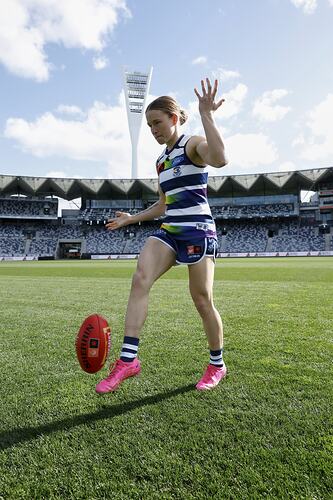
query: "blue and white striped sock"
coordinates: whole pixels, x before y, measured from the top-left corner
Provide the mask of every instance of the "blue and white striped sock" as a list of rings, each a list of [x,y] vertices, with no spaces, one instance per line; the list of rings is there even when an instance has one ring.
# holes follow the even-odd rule
[[[223,367],[224,364],[223,359],[223,349],[219,349],[221,350],[210,350],[210,364],[219,367]]]
[[[139,339],[133,337],[125,336],[121,352],[120,359],[125,362],[131,362],[136,358],[138,353]]]

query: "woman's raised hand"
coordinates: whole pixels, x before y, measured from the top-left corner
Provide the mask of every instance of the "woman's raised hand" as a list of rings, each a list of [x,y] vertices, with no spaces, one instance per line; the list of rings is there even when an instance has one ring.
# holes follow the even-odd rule
[[[105,224],[106,229],[111,230],[119,229],[120,228],[129,224],[131,219],[131,215],[132,214],[118,211],[115,213],[116,217],[114,218],[109,219],[106,225]]]
[[[226,99],[221,99],[215,103],[215,98],[217,93],[218,83],[217,79],[215,80],[213,88],[208,78],[206,78],[206,87],[204,80],[201,80],[202,96],[199,93],[196,87],[194,90],[199,102],[199,112],[202,113],[209,112],[213,112],[217,110],[223,103]]]

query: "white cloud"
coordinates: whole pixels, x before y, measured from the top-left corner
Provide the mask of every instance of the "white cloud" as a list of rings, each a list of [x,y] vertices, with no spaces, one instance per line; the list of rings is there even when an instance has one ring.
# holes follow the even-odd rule
[[[218,68],[212,72],[213,78],[220,80],[222,82],[224,82],[239,78],[240,78],[241,74],[237,71],[231,70],[227,70],[223,68]]]
[[[308,118],[306,125],[309,131],[303,142],[295,142],[293,143],[302,147],[300,154],[301,158],[312,161],[325,160],[331,160],[333,153],[333,129],[332,125],[333,107],[333,94],[328,94],[326,98],[309,112],[307,116]]]
[[[107,58],[105,57],[100,56],[98,57],[94,57],[93,60],[93,64],[95,69],[97,70],[101,70],[107,67],[109,62]]]
[[[63,171],[50,171],[45,174],[46,177],[55,178],[62,178],[66,177],[66,173]]]
[[[298,135],[292,142],[292,146],[294,147],[295,146],[304,145],[305,143],[305,139],[303,134]]]
[[[108,106],[100,102],[95,102],[82,118],[71,119],[57,116],[50,112],[45,113],[32,122],[19,118],[11,118],[7,120],[4,133],[5,137],[14,140],[22,150],[40,158],[46,158],[55,156],[84,161],[101,162],[105,163],[109,176],[116,178],[131,178],[131,149],[124,95],[122,91],[120,95],[118,106]],[[139,177],[156,177],[155,166],[155,161],[160,152],[161,148],[154,140],[143,118],[143,124],[140,138],[139,159]],[[155,99],[150,95],[149,100]]]
[[[29,122],[21,118],[9,118],[6,123],[5,136],[16,140],[24,151],[27,151],[38,157],[44,158],[54,155],[80,160],[105,160],[108,156],[112,143],[119,135],[118,129],[124,130],[126,122],[126,113],[118,106],[113,108],[96,101],[92,108],[88,110],[85,120],[72,120],[60,118],[49,112],[45,113],[33,122]]]
[[[317,0],[291,0],[292,3],[298,8],[304,9],[303,10],[306,15],[307,14],[312,14],[317,8]]]
[[[200,56],[198,57],[193,60],[192,59],[192,64],[195,65],[202,65],[206,63],[207,61],[207,57],[205,56]]]
[[[277,121],[282,119],[291,109],[290,107],[274,104],[279,100],[289,94],[289,91],[282,89],[276,89],[264,92],[260,98],[255,101],[252,112],[253,116],[257,118],[262,121],[271,122]]]
[[[72,179],[77,178],[75,179],[80,179],[83,177],[75,173],[74,176],[71,172],[70,174],[67,173],[63,170],[51,170],[53,171],[49,171],[42,177],[57,178],[68,178]]]
[[[32,78],[38,81],[46,81],[49,77],[52,66],[47,60],[45,49],[46,44],[54,43],[63,45],[68,48],[81,48],[87,50],[101,51],[105,47],[108,37],[118,23],[119,15],[130,16],[125,0],[0,0],[0,62],[12,73],[27,78]]]
[[[231,117],[240,113],[243,103],[246,97],[248,92],[248,88],[245,84],[239,83],[236,87],[229,91],[230,92],[223,93],[223,97],[225,101],[221,107],[215,112],[216,119],[227,119]]]
[[[293,171],[298,170],[298,169],[295,163],[291,161],[286,161],[282,163],[278,166],[278,171],[284,172],[289,171]]]
[[[29,78],[33,78],[39,81],[47,80],[49,74],[50,66],[46,59],[46,56],[43,50],[44,40],[40,31],[32,26],[29,26],[29,14],[27,9],[20,0],[3,0],[0,3],[0,60],[10,72]]]
[[[78,106],[72,105],[64,105],[62,104],[58,106],[56,110],[59,114],[70,115],[81,117],[85,116],[85,114]]]
[[[278,153],[276,147],[269,138],[268,136],[261,133],[257,134],[250,133],[246,134],[238,133],[225,139],[226,149],[228,159],[229,161],[228,168],[231,174],[234,167],[246,168],[250,169],[253,168],[257,169],[261,165],[270,165],[278,159]]]

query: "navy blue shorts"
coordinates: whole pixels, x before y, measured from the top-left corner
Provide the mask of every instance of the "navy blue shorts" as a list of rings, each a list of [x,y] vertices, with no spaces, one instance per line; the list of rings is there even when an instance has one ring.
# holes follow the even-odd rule
[[[188,241],[175,239],[168,232],[163,229],[159,229],[154,233],[150,237],[160,240],[174,251],[176,255],[176,263],[188,265],[194,264],[200,262],[205,256],[212,257],[215,263],[217,251],[217,242],[215,238],[209,237],[202,237],[198,239]]]

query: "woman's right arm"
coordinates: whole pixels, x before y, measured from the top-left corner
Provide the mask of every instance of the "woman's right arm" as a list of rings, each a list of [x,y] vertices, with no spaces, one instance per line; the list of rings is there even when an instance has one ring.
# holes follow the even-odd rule
[[[116,212],[116,217],[108,220],[108,222],[105,227],[109,230],[114,230],[131,224],[135,224],[141,222],[155,219],[165,214],[166,205],[165,204],[165,196],[161,189],[158,185],[159,196],[159,200],[152,205],[148,208],[136,214],[132,215],[128,213],[122,212]]]

